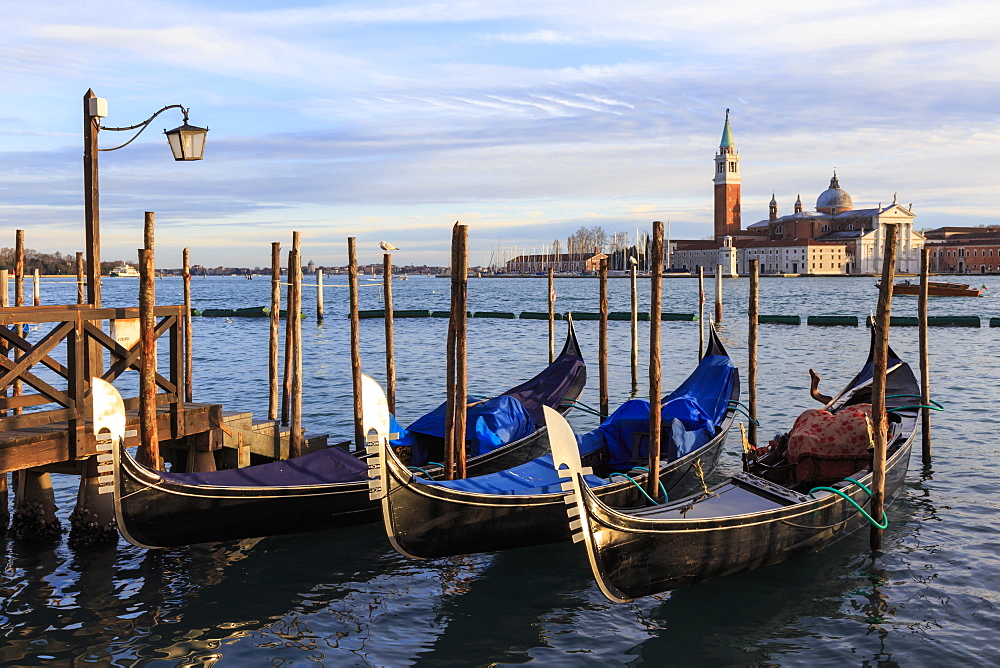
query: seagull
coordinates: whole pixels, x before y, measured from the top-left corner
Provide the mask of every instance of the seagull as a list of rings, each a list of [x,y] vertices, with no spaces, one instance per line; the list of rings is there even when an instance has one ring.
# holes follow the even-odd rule
[[[638,265],[638,262],[635,256],[630,256],[628,262],[629,260],[629,264],[634,266]]]
[[[379,247],[384,251],[395,251],[400,249],[389,243],[384,241],[379,241]]]

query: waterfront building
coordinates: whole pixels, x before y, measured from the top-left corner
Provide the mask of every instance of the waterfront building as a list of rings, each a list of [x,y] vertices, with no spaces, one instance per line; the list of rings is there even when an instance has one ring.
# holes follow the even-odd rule
[[[801,196],[796,199],[793,214],[778,216],[778,203],[773,194],[769,207],[769,217],[749,226],[748,231],[758,238],[766,238],[769,242],[803,240],[812,240],[843,244],[849,256],[844,274],[876,274],[881,271],[885,229],[889,224],[897,226],[898,240],[896,271],[902,273],[919,273],[920,250],[925,242],[924,236],[912,228],[915,215],[910,204],[907,208],[897,203],[895,194],[891,205],[859,209],[854,209],[852,197],[841,186],[835,170],[829,187],[818,196],[815,211],[803,211]]]
[[[833,241],[821,241],[813,239],[791,239],[787,240],[743,240],[738,255],[738,272],[746,276],[749,272],[750,261],[756,258],[759,262],[759,273],[764,274],[778,274],[847,275],[851,259],[845,244]]]
[[[936,273],[983,274],[1000,273],[1000,226],[988,227],[945,227],[924,231],[926,243],[929,249],[928,256],[929,271]]]

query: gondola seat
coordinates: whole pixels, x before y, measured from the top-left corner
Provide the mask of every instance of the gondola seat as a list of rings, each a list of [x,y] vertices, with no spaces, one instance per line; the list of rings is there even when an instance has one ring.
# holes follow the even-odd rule
[[[807,483],[840,480],[868,466],[870,441],[868,422],[871,418],[871,404],[857,404],[833,413],[820,409],[809,409],[799,416],[788,435],[787,448],[787,461],[795,466],[794,476],[797,483]]]

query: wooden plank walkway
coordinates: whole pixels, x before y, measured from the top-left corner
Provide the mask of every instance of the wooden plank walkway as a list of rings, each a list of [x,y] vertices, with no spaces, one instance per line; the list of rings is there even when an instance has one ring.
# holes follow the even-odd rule
[[[16,430],[0,432],[0,473],[44,466],[54,472],[78,473],[78,462],[96,453],[96,440],[92,430],[92,420],[85,420],[85,435],[79,452],[71,452],[73,439],[69,438],[68,422],[64,421],[27,427]],[[176,421],[168,404],[157,408],[157,424],[163,441],[179,439],[220,429],[222,422],[222,406],[218,404],[180,403]],[[126,446],[139,445],[138,427],[139,421],[138,410],[127,411]]]

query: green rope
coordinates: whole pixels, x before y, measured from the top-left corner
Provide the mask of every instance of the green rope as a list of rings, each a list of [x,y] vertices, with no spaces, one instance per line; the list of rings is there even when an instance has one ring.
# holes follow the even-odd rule
[[[609,477],[610,480],[616,476],[623,477],[630,481],[640,491],[642,495],[654,505],[662,505],[650,496],[637,481],[627,474],[618,472],[613,472]]]
[[[624,477],[633,483],[648,500],[655,505],[661,505],[661,504],[649,496],[647,492],[643,488],[634,478],[625,473],[617,472],[613,472],[609,477],[609,479],[617,475],[618,476]],[[663,495],[664,500],[663,504],[669,501],[668,495],[662,480],[658,480],[659,487]],[[636,466],[631,469],[632,471],[639,470],[648,474],[648,468],[639,466]]]
[[[421,467],[411,466],[407,466],[408,470],[413,471],[418,471],[422,473],[429,479],[433,480],[433,476]]]
[[[934,410],[945,411],[944,407],[938,402],[931,399],[928,399],[932,406],[919,405],[899,407],[888,409],[889,410],[901,410],[905,408],[925,408]],[[885,399],[894,398],[913,398],[922,399],[922,395],[912,394],[899,394],[895,395],[887,395]]]
[[[946,410],[943,407],[930,405],[918,404],[910,405],[888,408],[887,407],[886,412],[893,412],[907,410],[920,409],[920,408],[932,410],[942,411]]]
[[[734,406],[732,405],[728,407],[736,412],[742,414],[756,426],[759,427],[760,425],[758,421],[751,417],[748,411],[744,410],[739,406]]]
[[[815,498],[813,493],[817,491],[828,491],[838,495],[850,503],[875,527],[879,529],[886,529],[888,525],[888,519],[884,509],[882,513],[882,524],[877,522],[856,502],[851,497],[841,490],[832,487],[820,486],[810,490],[809,495],[811,498]],[[860,482],[852,478],[844,478],[845,482],[850,482],[857,485],[871,497],[872,493],[869,488]]]

